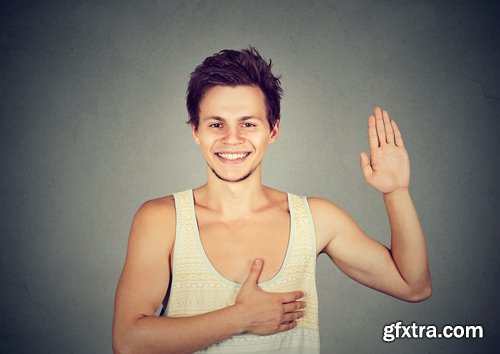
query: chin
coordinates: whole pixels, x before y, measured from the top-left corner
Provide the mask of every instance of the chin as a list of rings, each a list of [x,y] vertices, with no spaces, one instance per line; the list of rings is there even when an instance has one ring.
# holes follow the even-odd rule
[[[211,169],[211,170],[213,173],[218,179],[226,182],[235,183],[243,181],[247,179],[253,174],[254,170],[251,171],[246,174],[242,175],[238,177],[230,177],[224,176],[218,173],[212,168]]]

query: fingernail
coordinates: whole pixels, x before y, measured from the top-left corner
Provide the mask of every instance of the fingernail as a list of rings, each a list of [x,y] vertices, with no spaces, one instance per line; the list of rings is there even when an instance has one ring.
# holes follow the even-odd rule
[[[260,259],[255,259],[254,261],[254,265],[261,265],[262,264],[262,260]]]

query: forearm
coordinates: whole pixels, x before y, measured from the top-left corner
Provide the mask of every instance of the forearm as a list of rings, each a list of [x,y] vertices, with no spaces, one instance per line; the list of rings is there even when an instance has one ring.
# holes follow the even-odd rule
[[[430,296],[431,283],[428,262],[428,258],[424,235],[417,213],[412,201],[408,190],[404,189],[390,193],[384,194],[384,199],[389,219],[391,231],[391,250],[392,256],[401,275],[412,291],[425,297]]]
[[[114,353],[191,353],[222,341],[243,332],[244,327],[240,319],[240,314],[237,306],[231,306],[223,309],[191,317],[168,317],[146,316],[136,320],[128,326],[123,326],[114,333]]]

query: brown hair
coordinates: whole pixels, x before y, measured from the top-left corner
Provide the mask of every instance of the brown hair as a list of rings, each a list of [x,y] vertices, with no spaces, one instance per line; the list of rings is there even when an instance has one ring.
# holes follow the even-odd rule
[[[188,85],[186,103],[189,116],[188,123],[194,125],[197,129],[199,122],[199,105],[204,95],[211,87],[218,86],[233,86],[246,85],[259,87],[263,92],[265,99],[267,117],[271,130],[280,118],[280,102],[283,92],[280,81],[280,76],[274,76],[271,71],[272,61],[266,62],[254,47],[250,47],[240,51],[225,49],[207,58],[191,73]]]

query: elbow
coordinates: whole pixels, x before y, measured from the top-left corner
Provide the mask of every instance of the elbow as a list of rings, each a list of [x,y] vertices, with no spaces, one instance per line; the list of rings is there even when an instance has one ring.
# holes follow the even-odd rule
[[[402,300],[413,303],[421,302],[429,298],[432,294],[432,286],[433,285],[429,284],[425,286],[413,291],[406,297]]]

